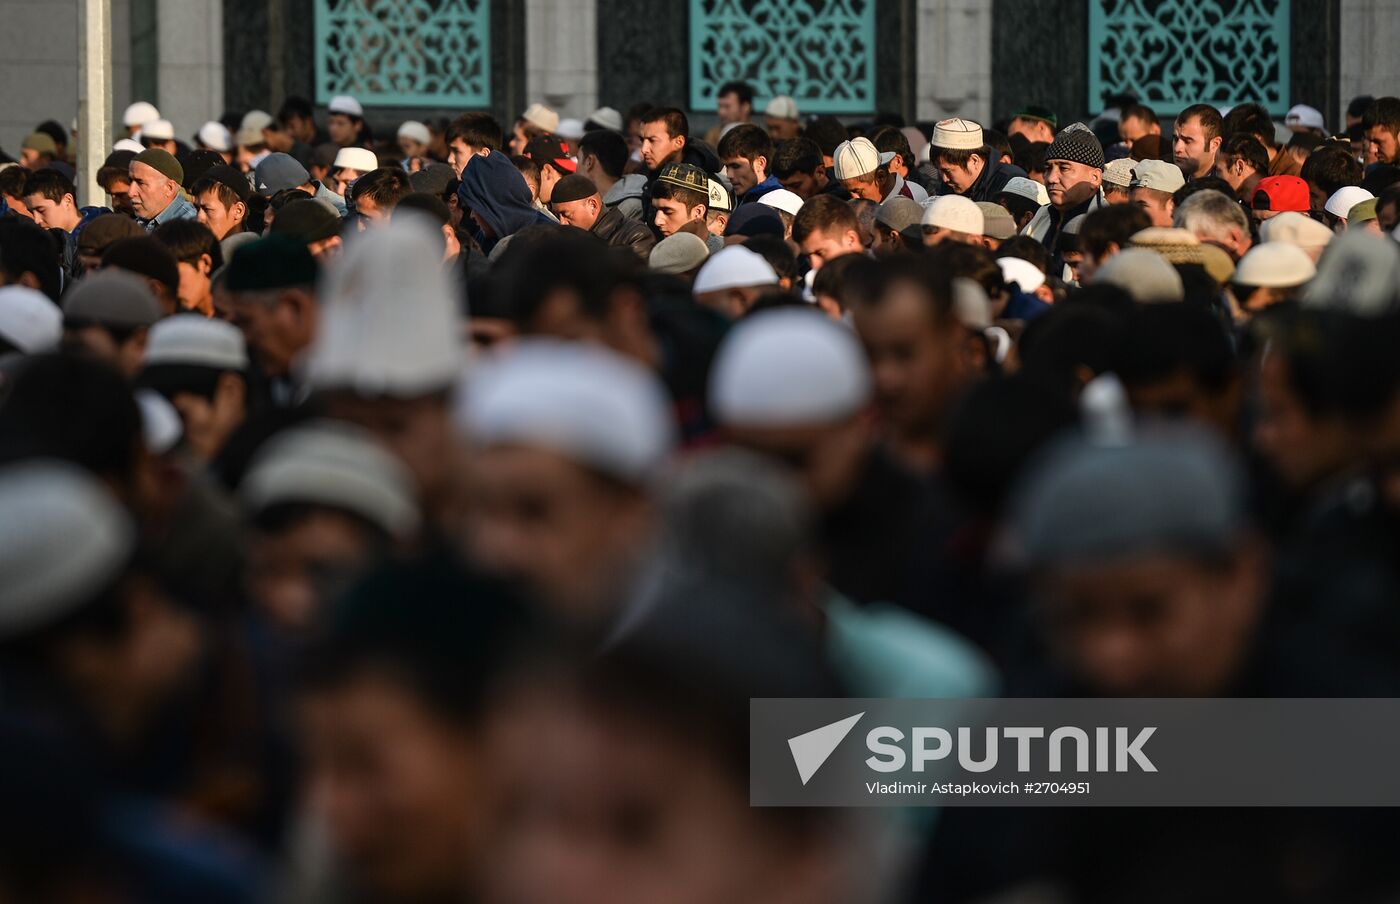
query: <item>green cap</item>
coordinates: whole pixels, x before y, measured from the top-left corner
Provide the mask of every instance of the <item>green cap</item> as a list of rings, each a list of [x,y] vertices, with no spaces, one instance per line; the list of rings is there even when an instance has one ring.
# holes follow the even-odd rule
[[[1058,127],[1057,115],[1047,107],[1036,105],[1028,105],[1015,113],[1013,118],[1040,120],[1048,123],[1053,129]]]
[[[707,174],[700,168],[692,164],[677,162],[664,164],[657,177],[658,181],[699,192],[709,198],[709,179]]]
[[[228,266],[227,289],[232,292],[253,291],[313,285],[317,277],[317,265],[304,243],[284,235],[273,235],[240,246],[234,253]]]
[[[42,132],[34,132],[26,137],[21,145],[23,149],[35,151],[39,153],[52,155],[56,154],[56,145],[52,137]]]
[[[1372,198],[1358,202],[1348,211],[1347,222],[1349,226],[1359,223],[1377,219],[1377,198]]]
[[[178,183],[183,184],[184,174],[183,168],[176,158],[166,150],[155,148],[149,148],[137,154],[132,160],[132,164],[141,163],[149,166]]]

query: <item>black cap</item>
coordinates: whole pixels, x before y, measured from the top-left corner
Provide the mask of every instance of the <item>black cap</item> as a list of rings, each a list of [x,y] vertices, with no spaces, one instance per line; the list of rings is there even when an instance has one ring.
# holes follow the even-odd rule
[[[551,194],[551,203],[564,203],[592,197],[599,194],[596,184],[585,176],[576,173],[565,176],[556,183]]]
[[[131,162],[136,157],[136,152],[129,150],[115,150],[109,154],[102,164],[102,168],[118,168],[123,170],[127,170]]]
[[[314,199],[307,198],[292,201],[286,204],[277,212],[270,230],[270,235],[285,236],[308,243],[327,239],[339,233],[341,220],[337,213],[325,203]]]
[[[438,197],[442,195],[451,181],[457,177],[455,171],[450,165],[439,163],[433,163],[417,172],[410,174],[410,182],[414,191],[428,193]]]
[[[269,290],[295,286],[315,285],[318,267],[304,243],[289,235],[274,234],[242,245],[235,251],[228,266],[226,288],[233,292]],[[293,205],[288,204],[274,221],[274,230]],[[298,202],[293,204],[307,203],[325,207],[314,201]]]
[[[183,187],[187,189],[212,168],[226,165],[223,156],[217,152],[210,150],[199,149],[191,152],[186,158],[183,165],[184,173]]]
[[[251,184],[245,175],[231,166],[222,164],[210,168],[203,174],[203,178],[215,181],[227,187],[235,193],[241,201],[246,202],[252,194]]]
[[[542,166],[546,163],[552,164],[557,169],[570,173],[575,172],[577,164],[570,156],[573,152],[573,146],[552,133],[532,139],[524,148],[524,154]]]

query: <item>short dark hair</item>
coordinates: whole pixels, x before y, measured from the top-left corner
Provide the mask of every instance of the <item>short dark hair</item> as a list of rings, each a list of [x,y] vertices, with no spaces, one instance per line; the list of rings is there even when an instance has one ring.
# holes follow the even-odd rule
[[[618,253],[603,246],[595,236],[576,230],[553,230],[518,249],[514,241],[497,266],[501,269],[502,287],[510,301],[512,319],[527,332],[533,325],[542,305],[559,289],[566,287],[575,291],[579,300],[579,307],[584,316],[601,320],[608,316],[618,288],[637,283],[641,276],[636,256],[626,252]]]
[[[936,250],[926,255],[903,255],[877,262],[856,254],[848,256],[865,264],[843,264],[848,283],[850,276],[866,275],[869,285],[855,287],[860,297],[856,299],[858,306],[870,305],[878,307],[885,301],[892,286],[902,283],[913,283],[921,288],[933,322],[942,325],[956,322],[952,285],[952,273]]]
[[[1219,154],[1245,161],[1258,173],[1267,174],[1269,169],[1269,161],[1267,149],[1251,132],[1241,131],[1230,134],[1223,142]]]
[[[1320,148],[1309,155],[1302,165],[1300,176],[1311,185],[1316,185],[1328,197],[1343,186],[1359,185],[1363,173],[1362,166],[1350,152],[1334,148]]]
[[[1379,198],[1383,193],[1400,183],[1400,167],[1387,164],[1379,164],[1369,167],[1361,183],[1363,187]]]
[[[892,152],[900,156],[905,166],[911,169],[916,167],[917,163],[907,137],[900,128],[884,127],[875,132],[871,137],[871,141],[879,152],[884,153]]]
[[[1101,259],[1111,244],[1125,249],[1134,234],[1151,226],[1151,220],[1148,214],[1138,206],[1129,204],[1117,204],[1100,208],[1088,214],[1080,227],[1079,235],[1082,251],[1095,259]]]
[[[1362,124],[1368,131],[1375,126],[1379,125],[1391,132],[1400,132],[1400,98],[1389,96],[1376,99],[1367,109],[1363,117]]]
[[[795,279],[797,275],[797,258],[789,245],[781,236],[766,234],[750,237],[745,243],[745,247],[763,257],[773,269],[779,278]]]
[[[0,171],[0,194],[21,199],[27,194],[26,187],[31,172],[19,166],[10,166]]]
[[[223,181],[212,176],[205,176],[201,177],[192,184],[189,191],[192,200],[197,201],[200,195],[213,190],[216,196],[226,209],[230,209],[237,203],[243,200],[235,190]]]
[[[1208,104],[1198,103],[1187,107],[1179,113],[1176,119],[1176,124],[1181,125],[1186,123],[1193,119],[1199,119],[1206,144],[1222,135],[1222,118],[1217,108]]]
[[[806,126],[805,135],[816,143],[824,156],[830,156],[834,154],[836,148],[850,137],[847,128],[837,119],[829,114],[818,117]]]
[[[672,138],[689,136],[689,126],[688,119],[683,111],[674,107],[656,107],[648,110],[640,117],[643,125],[653,122],[661,121],[665,123],[668,135]]]
[[[1221,392],[1231,383],[1236,371],[1236,359],[1229,334],[1219,318],[1204,306],[1187,302],[1138,306],[1129,316],[1117,367],[1119,377],[1129,386],[1156,383],[1184,370],[1201,387],[1213,393]]]
[[[941,162],[948,165],[966,169],[970,160],[974,156],[981,157],[985,163],[988,159],[987,148],[948,148],[931,145],[929,149],[930,161],[936,165]]]
[[[815,141],[808,137],[799,137],[778,142],[770,166],[771,172],[780,179],[785,179],[797,173],[813,174],[824,163],[822,151]]]
[[[469,146],[494,150],[501,150],[503,142],[503,130],[499,123],[490,114],[483,112],[475,111],[462,114],[453,120],[446,130],[445,140],[449,145],[458,140]]]
[[[294,117],[304,119],[314,120],[314,107],[309,99],[301,96],[293,95],[287,97],[280,106],[276,118],[279,123],[285,125],[290,118]]]
[[[1002,155],[1014,159],[1009,136],[1000,131],[988,128],[983,130],[984,141],[990,152],[989,162],[998,161]]]
[[[756,125],[746,123],[738,125],[731,129],[719,140],[718,154],[721,161],[731,158],[741,158],[751,161],[760,157],[770,162],[774,155],[774,145],[766,130]]]
[[[847,203],[832,196],[823,194],[815,197],[804,203],[794,220],[792,231],[792,239],[800,245],[811,233],[852,230],[860,235],[860,224],[857,216]]]
[[[610,130],[603,129],[588,132],[581,138],[578,147],[579,161],[590,155],[597,159],[602,170],[611,178],[619,179],[623,176],[630,152],[625,139],[621,134]]]
[[[61,124],[56,121],[51,119],[43,122],[35,127],[35,131],[50,136],[58,146],[66,146],[69,142],[69,136],[67,131]]]
[[[1017,258],[1030,262],[1043,273],[1048,273],[1051,261],[1049,250],[1039,241],[1029,236],[1023,235],[1016,235],[1002,242],[995,254],[997,259],[1008,258]]]
[[[704,206],[708,216],[709,206],[709,193],[657,180],[651,184],[651,196],[653,200],[676,200],[681,202],[689,209],[695,206]]]
[[[736,80],[724,83],[716,93],[716,100],[732,93],[736,95],[741,105],[746,103],[752,105],[755,93],[753,87],[744,81]]]
[[[1135,119],[1155,125],[1159,124],[1159,119],[1155,111],[1149,106],[1139,103],[1133,103],[1123,106],[1120,110],[1120,120]]]
[[[152,234],[154,238],[170,249],[178,262],[195,263],[202,255],[209,255],[212,263],[211,272],[220,268],[223,262],[220,244],[208,226],[195,220],[172,220],[157,227]]]
[[[28,219],[20,217],[0,217],[0,273],[7,283],[17,282],[25,273],[31,273],[40,283],[40,290],[53,301],[58,302],[61,280],[60,273],[59,252],[49,232],[41,228]]]
[[[1246,134],[1254,137],[1268,149],[1275,147],[1274,124],[1267,110],[1258,103],[1246,103],[1234,107],[1222,121],[1222,131],[1227,141],[1240,134]]]
[[[354,194],[356,199],[370,198],[380,209],[392,209],[404,197],[413,191],[408,173],[398,166],[384,166],[364,174],[354,184]]]
[[[451,221],[451,213],[443,200],[429,193],[423,192],[415,192],[404,196],[394,208],[395,216],[401,211],[409,210],[418,211],[429,217],[440,226],[448,225]]]
[[[41,195],[50,201],[61,202],[65,195],[72,195],[76,198],[76,190],[71,180],[61,173],[52,169],[43,169],[31,173],[27,178],[24,189],[26,196],[37,194]]]
[[[510,158],[512,163],[527,183],[533,183],[537,188],[540,183],[541,168],[539,161],[523,155],[514,155]]]
[[[1019,147],[1014,157],[1015,164],[1029,174],[1045,169],[1045,155],[1050,145],[1050,142],[1036,142],[1026,141],[1022,147],[1014,140],[1023,136],[1012,136],[1013,147]]]

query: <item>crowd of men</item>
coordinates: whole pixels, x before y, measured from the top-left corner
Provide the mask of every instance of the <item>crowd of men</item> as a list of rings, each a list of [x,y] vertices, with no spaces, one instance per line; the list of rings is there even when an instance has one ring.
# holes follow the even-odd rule
[[[715,128],[697,135],[682,109],[649,103],[573,121],[538,103],[504,125],[483,111],[401,126],[382,140],[354,97],[335,97],[323,115],[304,99],[207,123],[187,141],[147,102],[125,109],[121,137],[97,174],[74,171],[70,131],[44,122],[0,175],[0,901],[439,902],[1380,901],[1400,894],[1390,811],[951,809],[893,813],[749,807],[748,702],[751,697],[1391,696],[1400,683],[1400,98],[1358,98],[1331,127],[1315,108],[1191,105],[1168,121],[1130,97],[1083,124],[1033,106],[1000,123],[807,117],[790,97],[771,98],[758,122],[750,85],[723,85]],[[79,207],[77,185],[96,179],[107,205]]]

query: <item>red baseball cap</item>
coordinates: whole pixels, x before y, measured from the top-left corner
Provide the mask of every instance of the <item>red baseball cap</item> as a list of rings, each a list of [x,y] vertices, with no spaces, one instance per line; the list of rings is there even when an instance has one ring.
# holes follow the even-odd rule
[[[1258,184],[1252,200],[1252,208],[1256,210],[1264,210],[1277,212],[1292,211],[1307,213],[1311,208],[1311,200],[1308,185],[1305,180],[1297,176],[1283,175],[1264,178]]]

